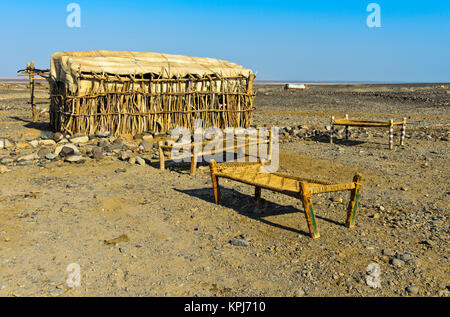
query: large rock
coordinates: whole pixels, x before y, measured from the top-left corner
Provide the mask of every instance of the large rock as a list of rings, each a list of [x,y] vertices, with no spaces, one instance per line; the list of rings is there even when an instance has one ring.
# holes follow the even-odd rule
[[[89,137],[87,136],[78,136],[76,137],[72,137],[68,140],[72,143],[75,144],[87,143],[89,141]]]
[[[80,164],[85,162],[85,160],[82,156],[78,155],[69,155],[64,158],[64,161],[72,163]]]
[[[56,144],[56,142],[52,139],[43,139],[38,142],[39,145],[44,146],[55,146]]]
[[[65,156],[72,155],[80,155],[80,152],[76,145],[72,144],[68,143],[70,144],[62,145],[56,147],[54,154],[57,155],[64,157]]]

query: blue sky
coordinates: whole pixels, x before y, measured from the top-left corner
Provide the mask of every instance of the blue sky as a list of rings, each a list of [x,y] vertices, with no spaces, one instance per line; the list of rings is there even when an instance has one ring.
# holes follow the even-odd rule
[[[0,1],[0,77],[14,77],[17,70],[23,67],[27,61],[33,59],[37,67],[48,68],[51,54],[58,51],[89,50],[103,49],[160,52],[225,59],[240,64],[255,71],[259,80],[306,81],[359,81],[450,82],[450,0],[409,1],[401,0],[321,0],[275,1],[257,0],[201,1],[197,0],[100,1],[77,0],[65,1],[25,1]],[[77,2],[81,8],[81,28],[69,28],[66,24],[68,3]],[[366,23],[367,16],[371,13],[366,11],[367,5],[374,2],[381,6],[381,28],[369,28]]]

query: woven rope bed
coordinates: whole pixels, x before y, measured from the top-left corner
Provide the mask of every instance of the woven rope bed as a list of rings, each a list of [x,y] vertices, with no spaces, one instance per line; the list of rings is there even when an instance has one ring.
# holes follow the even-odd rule
[[[270,173],[264,172],[264,162],[258,163],[224,163],[218,164],[213,160],[210,164],[210,168],[214,194],[215,202],[219,204],[220,196],[219,178],[225,178],[253,186],[255,186],[255,197],[258,201],[261,197],[261,189],[266,189],[300,199],[301,199],[305,213],[307,224],[311,237],[315,239],[320,237],[317,222],[313,208],[311,196],[315,194],[349,190],[351,194],[347,210],[347,216],[345,224],[348,228],[354,227],[361,190],[362,182],[362,174],[355,174],[352,182],[336,184],[331,182],[301,177],[280,173]]]
[[[333,143],[333,135],[335,126],[345,126],[345,136],[347,141],[349,138],[349,127],[378,128],[389,128],[389,149],[393,149],[393,132],[394,126],[401,126],[401,130],[400,145],[404,145],[406,134],[406,118],[403,119],[403,121],[394,122],[392,119],[386,122],[384,121],[358,120],[350,120],[347,113],[344,118],[335,119],[334,115],[331,119],[330,138],[330,143]]]

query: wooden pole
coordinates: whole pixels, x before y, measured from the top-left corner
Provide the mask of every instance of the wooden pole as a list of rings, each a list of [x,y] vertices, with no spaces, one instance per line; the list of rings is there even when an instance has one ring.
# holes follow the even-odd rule
[[[159,141],[158,144],[160,160],[160,170],[164,170],[165,168],[165,163],[164,152],[162,147],[163,143],[163,141]]]
[[[401,135],[400,145],[404,145],[405,138],[406,136],[406,118],[403,118],[403,122],[402,126]]]
[[[210,169],[212,182],[213,186],[214,196],[216,204],[218,204],[220,199],[220,194],[219,181],[217,175],[216,177],[217,171],[217,165],[215,160],[211,160],[210,165]]]
[[[389,149],[392,150],[393,148],[393,121],[391,118],[390,122],[389,133]]]
[[[197,155],[195,151],[195,146],[194,148],[194,152],[191,157],[191,163],[190,174],[191,176],[195,175],[197,163],[197,159],[198,161]]]
[[[317,225],[312,205],[311,194],[309,190],[309,187],[307,182],[300,182],[300,186],[303,206],[304,208],[307,224],[312,238],[315,239],[319,238],[320,236]]]
[[[334,121],[335,117],[333,115],[331,118],[330,133],[330,144],[333,144],[333,140],[334,126]]]
[[[353,228],[355,225],[355,220],[357,213],[357,209],[361,190],[362,182],[362,178],[363,178],[362,174],[356,174],[353,179],[353,181],[355,184],[355,188],[351,190],[350,200],[347,211],[347,217],[345,225],[349,228]]]
[[[255,186],[255,200],[258,201],[261,199],[261,187],[257,186]]]
[[[38,120],[38,112],[37,112],[35,100],[34,95],[34,89],[35,85],[34,76],[34,63],[32,60],[31,63],[28,64],[28,69],[30,88],[30,102],[32,110],[33,120],[33,122],[37,122]]]

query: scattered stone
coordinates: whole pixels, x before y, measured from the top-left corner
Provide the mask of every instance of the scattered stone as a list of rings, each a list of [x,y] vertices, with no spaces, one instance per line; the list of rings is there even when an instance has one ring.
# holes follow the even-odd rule
[[[77,155],[71,154],[73,155],[69,155],[64,158],[64,161],[77,164],[80,164],[85,162],[85,160],[81,155]]]
[[[50,154],[52,152],[47,148],[42,148],[38,151],[37,155],[39,158],[43,158],[47,156],[46,155]]]
[[[305,291],[301,289],[294,292],[294,297],[303,297],[305,295]]]
[[[382,254],[386,256],[391,257],[395,256],[395,251],[394,251],[391,249],[383,249],[382,252]]]
[[[416,295],[418,294],[419,290],[418,286],[413,285],[409,285],[411,286],[406,287],[406,291],[411,294]]]
[[[46,159],[51,160],[55,160],[57,156],[56,155],[52,153],[48,153],[45,157]]]
[[[143,135],[143,137],[142,137],[144,141],[153,141],[154,138],[153,135],[145,134],[147,135]]]
[[[92,152],[92,158],[97,159],[95,160],[100,160],[104,158],[104,156],[103,149],[100,147],[93,147]]]
[[[120,169],[117,169],[116,168],[115,173],[125,173],[127,170],[124,168],[118,168]]]
[[[413,259],[411,258],[413,258],[411,254],[407,253],[405,253],[400,255],[399,254],[398,258],[403,261],[405,262],[411,260]]]
[[[142,165],[140,166],[145,166],[146,164],[145,160],[142,158],[138,156],[135,158],[137,164]]]
[[[106,132],[97,132],[95,135],[99,138],[106,138],[110,136],[110,132],[108,131],[104,131]]]
[[[39,145],[44,146],[55,146],[56,144],[56,142],[52,139],[43,139],[38,142]]]
[[[398,267],[402,267],[405,263],[405,262],[399,259],[395,258],[391,260],[391,264],[394,266]]]
[[[130,157],[128,161],[130,164],[135,164],[136,162],[136,158],[134,157]]]
[[[143,141],[139,144],[139,148],[144,151],[147,152],[152,150],[154,146],[154,143],[150,141],[145,140]]]
[[[244,239],[240,238],[234,238],[228,242],[231,243],[229,244],[236,246],[245,246],[245,247],[249,246],[249,242]]]
[[[32,161],[36,159],[37,158],[36,154],[28,154],[30,155],[26,155],[21,157],[17,159],[18,162],[25,161]]]
[[[379,207],[378,205],[378,209],[381,211],[385,211],[385,207],[384,207],[380,205]]]
[[[121,151],[120,154],[119,159],[123,161],[125,161],[129,159],[130,157],[129,153],[125,151]]]
[[[4,139],[0,139],[0,148],[7,149],[13,148],[15,146],[15,142],[9,139],[5,138]]]
[[[45,130],[41,131],[41,139],[53,139],[54,135],[55,134],[51,131],[48,131]]]
[[[67,145],[63,145],[56,147],[54,154],[57,155],[62,156],[62,157],[74,154],[75,155],[80,155],[80,153],[76,145],[72,144],[65,144]]]
[[[61,141],[64,137],[62,133],[58,132],[56,132],[55,134],[54,132],[53,139],[56,143],[57,142]]]
[[[39,141],[37,140],[33,140],[28,143],[34,148],[38,147],[39,143]]]
[[[115,244],[122,242],[128,242],[129,240],[128,236],[126,234],[122,234],[122,235],[116,238],[109,240],[104,240],[104,244],[108,245]]]
[[[89,141],[89,137],[87,136],[80,136],[78,137],[72,137],[68,140],[72,143],[75,144],[87,143]]]

